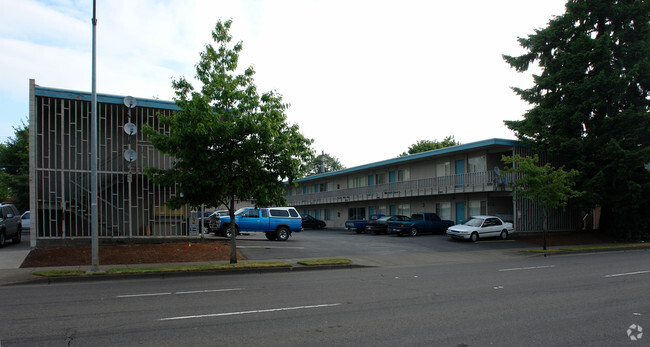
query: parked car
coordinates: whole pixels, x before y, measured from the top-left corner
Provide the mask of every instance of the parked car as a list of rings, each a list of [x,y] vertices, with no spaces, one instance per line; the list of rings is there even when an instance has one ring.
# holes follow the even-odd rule
[[[303,229],[307,228],[314,229],[322,229],[326,227],[326,222],[322,220],[320,220],[310,215],[304,215],[306,216],[302,216],[302,225]]]
[[[389,221],[410,221],[410,217],[405,216],[401,215],[395,215],[393,216],[384,216],[379,218],[379,219],[368,221],[365,229],[366,233],[381,234],[381,233],[386,234],[389,232],[387,230]]]
[[[247,207],[242,208],[235,212],[235,220],[232,222],[230,216],[222,216],[217,222],[216,235],[220,235],[229,238],[232,236],[233,231],[238,234],[242,231],[247,231],[264,232],[268,240],[286,241],[291,236],[292,232],[300,232],[302,229],[302,219],[300,215],[294,207],[275,207],[263,208]]]
[[[354,229],[357,233],[361,233],[365,231],[365,228],[368,222],[376,220],[384,216],[383,214],[372,214],[368,220],[365,219],[365,216],[354,216],[345,222],[345,227],[349,230]]]
[[[21,222],[22,230],[28,230],[31,228],[30,215],[30,211],[25,211],[21,216]]]
[[[209,215],[208,217],[203,219],[205,233],[209,234],[215,232],[215,231],[211,226],[211,222],[212,220],[216,220],[222,217],[226,216],[230,215],[229,214],[228,210],[217,210]]]
[[[415,236],[421,233],[444,233],[448,227],[453,226],[453,221],[440,219],[438,215],[434,213],[415,213],[411,215],[410,220],[406,221],[390,221],[388,224],[388,231],[395,232],[400,236],[406,234],[406,235]]]
[[[469,240],[473,242],[477,241],[479,238],[492,237],[499,237],[502,239],[506,239],[515,231],[512,223],[502,221],[499,217],[493,216],[473,216],[462,224],[452,226],[447,229],[446,234],[453,238]]]
[[[22,230],[21,217],[16,207],[12,204],[6,203],[2,203],[0,206],[0,248],[4,247],[7,239],[12,239],[13,243],[21,243],[21,238]]]

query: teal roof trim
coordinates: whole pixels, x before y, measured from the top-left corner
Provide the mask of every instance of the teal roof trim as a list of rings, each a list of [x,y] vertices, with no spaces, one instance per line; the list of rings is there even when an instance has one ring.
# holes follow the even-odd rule
[[[314,175],[296,180],[299,183],[323,178],[333,176],[343,175],[377,167],[397,164],[410,161],[416,159],[434,157],[465,151],[491,146],[496,146],[526,147],[521,141],[495,138],[438,149],[395,158],[367,164],[337,171]]]
[[[38,96],[87,101],[92,101],[92,93],[84,92],[70,90],[50,88],[38,86],[35,86],[35,95]],[[172,110],[182,110],[172,101],[165,101],[152,99],[136,98],[137,103],[136,107],[141,107]],[[97,101],[101,103],[119,104],[123,105],[124,96],[120,96],[107,94],[103,94],[97,93]]]

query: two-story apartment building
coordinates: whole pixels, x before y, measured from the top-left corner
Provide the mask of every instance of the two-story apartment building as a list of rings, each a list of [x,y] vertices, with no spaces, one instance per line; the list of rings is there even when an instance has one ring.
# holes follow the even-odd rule
[[[515,193],[509,185],[513,177],[500,178],[499,172],[505,165],[500,161],[503,155],[526,154],[529,150],[518,141],[495,138],[381,161],[338,171],[310,176],[297,181],[298,187],[288,187],[286,197],[290,205],[297,207],[301,214],[308,214],[326,221],[330,227],[344,227],[345,220],[353,216],[363,216],[368,217],[372,214],[394,214],[409,215],[416,212],[435,212],[442,218],[460,223],[470,216],[481,214],[497,215],[508,221],[513,221],[518,231],[541,231],[541,210],[528,201],[513,198]],[[553,211],[548,230],[580,229],[581,216],[574,211],[567,212]]]
[[[505,180],[498,177],[495,168],[502,168],[501,156],[527,152],[526,148],[515,140],[491,139],[372,163],[339,171],[311,176],[298,180],[298,187],[287,187],[286,197],[290,205],[297,207],[300,212],[326,220],[330,227],[343,227],[346,219],[353,215],[368,216],[375,213],[408,215],[413,212],[436,212],[443,218],[459,222],[473,214],[493,214],[514,221],[518,231],[541,230],[540,210],[529,202],[513,199],[513,192]],[[144,173],[147,167],[168,168],[174,159],[158,152],[141,132],[143,126],[148,125],[160,131],[166,131],[158,116],[170,114],[179,109],[173,102],[102,94],[98,94],[98,146],[97,159],[99,239],[123,239],[182,237],[198,235],[197,213],[187,207],[172,211],[165,206],[166,200],[179,193],[176,189],[153,184]],[[31,237],[32,247],[90,239],[91,109],[91,93],[38,86],[30,80],[30,119],[29,123]],[[551,214],[549,230],[576,229],[580,227],[581,216],[572,212]],[[239,206],[254,204],[242,201]]]

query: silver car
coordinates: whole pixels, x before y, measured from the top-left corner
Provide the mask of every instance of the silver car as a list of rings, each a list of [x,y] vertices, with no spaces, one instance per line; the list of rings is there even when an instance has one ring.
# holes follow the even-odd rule
[[[503,222],[499,217],[493,216],[472,216],[471,218],[462,224],[455,225],[448,228],[446,232],[447,235],[453,238],[464,239],[468,239],[473,242],[477,241],[479,238],[492,237],[499,237],[502,239],[506,239],[514,232],[513,223]]]

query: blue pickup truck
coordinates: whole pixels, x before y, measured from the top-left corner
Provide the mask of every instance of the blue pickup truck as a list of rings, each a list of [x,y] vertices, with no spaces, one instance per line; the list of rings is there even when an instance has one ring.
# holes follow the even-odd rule
[[[265,232],[266,238],[270,240],[286,241],[291,236],[292,232],[298,232],[302,231],[302,218],[295,208],[291,207],[275,207],[263,208],[248,207],[239,209],[235,213],[235,224],[231,223],[230,216],[223,216],[213,221],[212,229],[216,230],[215,234],[231,238],[233,227],[237,234],[243,231],[248,231]]]
[[[349,230],[355,230],[357,234],[365,231],[365,228],[369,220],[373,221],[378,219],[384,216],[383,214],[372,214],[368,220],[366,220],[365,216],[354,216],[349,219],[345,222],[345,227]]]
[[[411,219],[408,221],[390,221],[387,228],[388,232],[394,232],[400,235],[406,234],[414,237],[420,233],[445,233],[448,227],[452,226],[456,223],[450,220],[443,220],[439,218],[439,216],[434,213],[416,213],[411,215]]]

